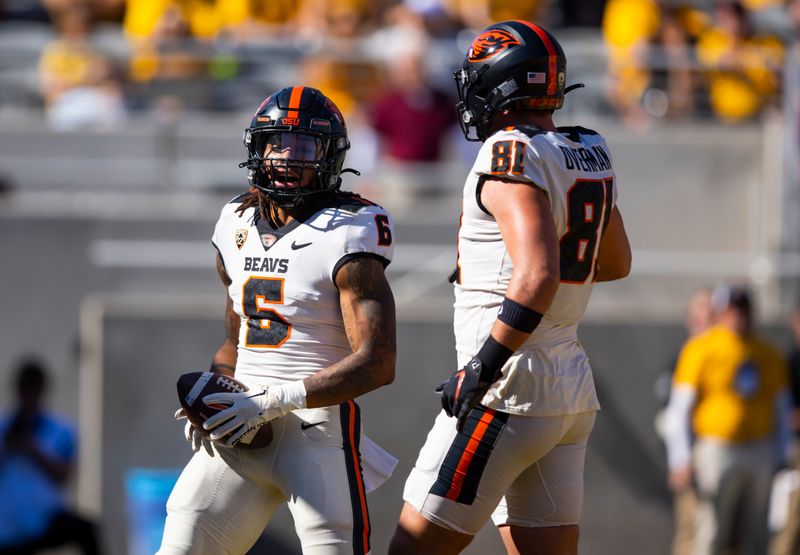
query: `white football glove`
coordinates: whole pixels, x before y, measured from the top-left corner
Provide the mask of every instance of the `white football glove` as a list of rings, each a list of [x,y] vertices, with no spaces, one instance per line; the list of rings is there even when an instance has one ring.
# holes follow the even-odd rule
[[[202,446],[209,455],[213,457],[214,455],[212,444],[208,436],[204,434],[199,430],[189,421],[184,409],[182,407],[176,411],[174,416],[177,421],[186,420],[184,431],[185,438],[190,444],[194,452],[198,452],[201,446]]]
[[[216,393],[204,396],[203,401],[206,405],[222,404],[229,407],[207,419],[203,425],[205,430],[211,431],[210,438],[216,442],[231,434],[223,444],[231,448],[250,430],[284,415],[293,410],[306,407],[306,391],[302,380],[283,384],[267,386],[261,385],[250,387],[247,392],[237,393]]]

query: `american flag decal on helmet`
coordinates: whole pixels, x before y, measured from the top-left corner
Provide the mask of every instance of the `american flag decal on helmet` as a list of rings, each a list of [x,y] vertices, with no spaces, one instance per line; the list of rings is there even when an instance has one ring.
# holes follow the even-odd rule
[[[542,72],[527,72],[527,84],[542,84],[546,83],[546,73]]]

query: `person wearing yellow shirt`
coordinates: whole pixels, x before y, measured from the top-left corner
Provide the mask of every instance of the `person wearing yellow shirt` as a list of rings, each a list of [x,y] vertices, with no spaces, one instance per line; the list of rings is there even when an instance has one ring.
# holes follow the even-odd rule
[[[714,1],[714,23],[699,36],[696,47],[696,56],[708,80],[708,95],[712,111],[724,123],[733,123],[744,121],[757,115],[774,97],[779,87],[780,68],[783,62],[784,50],[782,43],[777,37],[766,35],[755,35],[750,28],[746,9],[741,2]]]
[[[629,125],[639,126],[644,115],[640,107],[640,101],[650,81],[650,71],[643,59],[644,55],[651,40],[657,35],[661,22],[661,10],[656,0],[609,0],[605,6],[602,23],[602,33],[609,57],[608,80],[606,93],[610,104],[618,110]]]
[[[677,492],[689,488],[694,480],[698,494],[697,528],[694,555],[724,554],[736,544],[741,555],[762,555],[767,552],[768,538],[767,516],[771,482],[775,470],[788,455],[790,435],[790,408],[787,367],[782,355],[774,348],[754,335],[751,294],[746,287],[722,285],[714,289],[711,302],[716,324],[705,332],[687,341],[681,352],[675,374],[666,419],[666,437],[670,487]]]

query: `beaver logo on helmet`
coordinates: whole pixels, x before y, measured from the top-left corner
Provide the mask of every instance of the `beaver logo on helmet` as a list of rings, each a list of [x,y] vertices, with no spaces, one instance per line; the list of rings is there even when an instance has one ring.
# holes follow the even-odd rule
[[[507,31],[500,29],[489,29],[484,32],[474,40],[468,53],[467,59],[471,62],[476,62],[488,59],[498,54],[513,45],[521,45],[520,41]]]

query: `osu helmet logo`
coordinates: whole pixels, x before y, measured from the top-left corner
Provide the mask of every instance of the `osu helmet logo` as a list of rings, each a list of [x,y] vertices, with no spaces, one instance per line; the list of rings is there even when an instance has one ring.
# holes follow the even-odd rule
[[[478,36],[473,42],[468,54],[467,58],[471,63],[488,59],[496,55],[511,46],[521,44],[521,42],[507,31],[499,29],[490,29]]]

